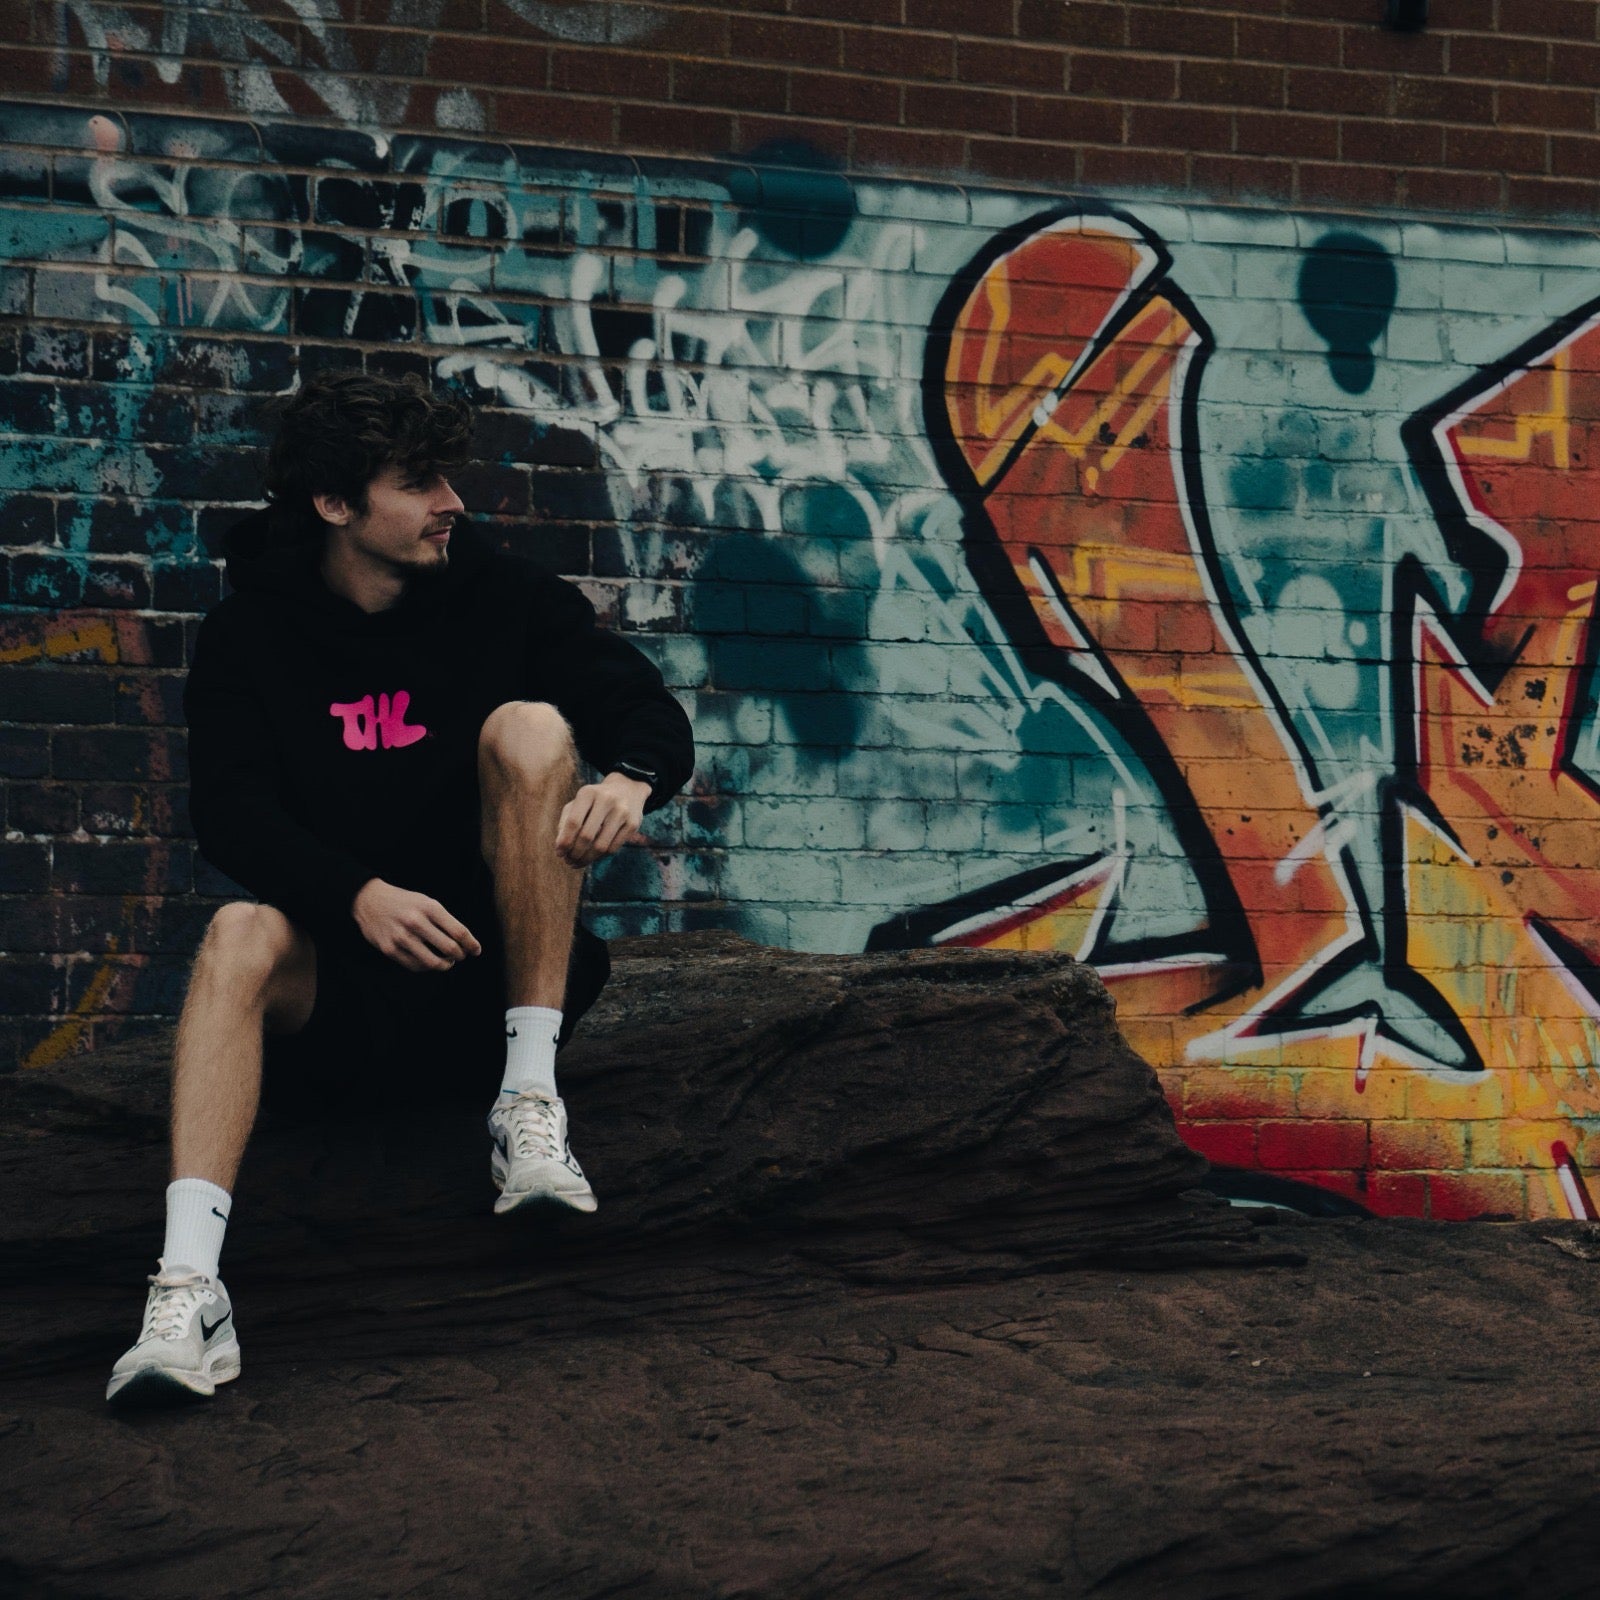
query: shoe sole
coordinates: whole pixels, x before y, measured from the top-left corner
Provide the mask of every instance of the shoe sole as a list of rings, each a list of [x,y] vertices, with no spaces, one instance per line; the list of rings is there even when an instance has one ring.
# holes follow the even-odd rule
[[[214,1351],[207,1359],[204,1368],[198,1372],[150,1365],[141,1366],[130,1373],[113,1378],[107,1388],[107,1401],[118,1408],[135,1409],[168,1408],[196,1403],[212,1397],[217,1385],[237,1378],[242,1371],[239,1348],[235,1346]]]
[[[501,1216],[523,1208],[560,1211],[569,1210],[589,1215],[597,1210],[597,1200],[592,1196],[565,1195],[555,1191],[535,1190],[513,1193],[502,1190],[494,1206],[494,1213]]]
[[[495,1215],[503,1215],[530,1205],[538,1209],[568,1209],[585,1214],[596,1212],[598,1203],[591,1190],[569,1193],[553,1188],[543,1188],[512,1192],[505,1190],[506,1169],[497,1149],[491,1152],[491,1176],[500,1194],[494,1206]]]

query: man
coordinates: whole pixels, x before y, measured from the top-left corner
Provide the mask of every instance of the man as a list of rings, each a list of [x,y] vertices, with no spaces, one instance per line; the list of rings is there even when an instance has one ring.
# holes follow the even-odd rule
[[[451,1093],[498,1095],[489,1116],[497,1213],[534,1203],[591,1212],[597,1202],[569,1148],[554,1054],[606,978],[605,946],[575,922],[583,869],[634,839],[643,814],[665,803],[693,770],[689,720],[642,653],[595,627],[593,607],[573,584],[493,550],[479,534],[454,526],[463,506],[445,476],[467,458],[472,417],[464,401],[437,397],[423,384],[340,370],[312,379],[288,406],[268,458],[268,508],[243,520],[227,539],[230,594],[203,621],[186,690],[193,822],[203,855],[259,899],[218,910],[199,948],[175,1043],[166,1239],[138,1341],[114,1366],[107,1399],[145,1403],[207,1395],[240,1371],[231,1303],[217,1273],[233,1183],[261,1098],[325,1111]],[[579,785],[579,754],[602,776]]]

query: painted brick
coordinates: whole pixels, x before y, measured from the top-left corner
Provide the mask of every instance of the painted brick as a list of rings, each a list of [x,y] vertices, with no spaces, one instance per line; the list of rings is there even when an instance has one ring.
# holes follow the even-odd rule
[[[1258,1129],[1257,1150],[1262,1168],[1275,1171],[1356,1169],[1366,1165],[1368,1150],[1368,1127],[1364,1121],[1279,1121],[1262,1123]]]
[[[1438,1220],[1471,1220],[1486,1214],[1504,1217],[1521,1218],[1526,1212],[1526,1180],[1521,1172],[1484,1172],[1457,1175],[1430,1172],[1426,1178],[1428,1216]]]
[[[1252,1124],[1227,1121],[1209,1122],[1182,1122],[1179,1130],[1186,1144],[1215,1165],[1225,1167],[1253,1168],[1258,1165],[1255,1132]]]
[[[1373,26],[1371,0],[1288,0],[1270,7],[1020,3],[992,19],[952,0],[638,7],[661,31],[587,49],[523,31],[508,8],[451,0],[435,55],[464,87],[418,86],[410,115],[459,121],[448,146],[330,126],[331,74],[280,73],[292,117],[212,120],[187,105],[227,91],[214,71],[107,82],[138,159],[175,182],[180,136],[255,171],[244,185],[185,169],[187,215],[239,220],[258,268],[296,247],[291,303],[264,269],[203,333],[184,330],[226,278],[152,211],[119,213],[117,238],[148,242],[155,268],[122,261],[117,278],[163,325],[145,329],[34,216],[94,220],[96,162],[80,147],[93,64],[81,49],[33,133],[55,156],[0,163],[18,199],[6,238],[45,259],[0,281],[0,407],[15,435],[0,639],[0,763],[20,773],[6,799],[22,963],[119,947],[102,1005],[62,1047],[112,1034],[117,1013],[169,1006],[211,897],[238,890],[187,853],[178,693],[195,614],[217,595],[220,533],[256,494],[254,403],[331,364],[495,384],[473,500],[495,505],[496,536],[582,578],[610,620],[635,632],[695,709],[703,750],[695,797],[651,823],[658,850],[604,873],[600,913],[615,932],[704,923],[847,947],[873,927],[1049,861],[1085,861],[1112,847],[1115,807],[1131,829],[1117,925],[1205,926],[1209,908],[1157,794],[1132,796],[1091,734],[1093,692],[1033,643],[1002,659],[1003,606],[945,489],[965,486],[936,448],[943,398],[920,369],[932,307],[997,234],[1090,185],[1174,250],[1171,282],[1217,330],[1206,376],[1207,493],[1265,553],[1251,639],[1265,684],[1315,708],[1333,771],[1375,772],[1377,682],[1406,665],[1381,613],[1385,554],[1361,543],[1369,520],[1411,506],[1394,435],[1439,366],[1460,378],[1540,325],[1537,307],[1592,298],[1586,239],[1515,227],[1592,217],[1599,45],[1564,0],[1515,9],[1469,0],[1412,39]],[[1502,1205],[1558,1214],[1550,1146],[1594,1144],[1561,1110],[1572,1083],[1550,1068],[1447,1081],[1379,1059],[1357,1097],[1352,1038],[1284,1042],[1241,1069],[1175,1069],[1208,1021],[1146,983],[1121,1018],[1213,1149],[1393,1211],[1456,1215]],[[1133,767],[1160,788],[1162,739],[1182,780],[1213,807],[1204,821],[1276,981],[1295,970],[1279,928],[1317,906],[1316,850],[1285,880],[1280,817],[1306,839],[1282,738],[1240,693],[1201,613],[1165,598],[1120,603]],[[1410,956],[1489,1057],[1564,1061],[1584,1048],[1576,1006],[1554,991],[1501,1018],[1499,996],[1552,981],[1516,916],[1540,888],[1525,855],[1496,846],[1480,926],[1417,912]],[[859,172],[952,174],[960,188],[852,181],[844,215],[793,229],[723,186],[727,161],[778,138],[809,141]],[[1108,549],[1134,550],[1173,503],[1167,456],[1092,436],[1060,488],[1102,518]],[[1357,294],[1360,356],[1304,286],[1307,249],[1333,231],[1359,231],[1388,251],[1397,279]],[[1585,826],[1538,836],[1577,902],[1549,924],[1582,944],[1599,878]],[[1040,352],[1060,358],[1081,296],[1048,276],[1035,298]],[[437,286],[456,278],[470,352],[415,337],[453,332]],[[1171,689],[1187,720],[1146,730],[1131,702]],[[440,159],[471,198],[430,211],[428,162]],[[1538,458],[1479,474],[1504,504]],[[1024,513],[1049,534],[1072,527],[1043,493]],[[1489,749],[1532,719],[1485,711]],[[1081,937],[1070,917],[1032,926],[1030,943]],[[629,368],[634,339],[661,335],[664,358]],[[68,995],[83,996],[94,962],[64,964]],[[1305,534],[1283,567],[1273,517]],[[1418,227],[1428,207],[1486,227]],[[572,344],[577,321],[603,335],[598,358]],[[1545,800],[1534,783],[1512,801],[1534,822]],[[1073,595],[1079,623],[1093,633],[1108,615]],[[987,495],[996,508],[1019,482],[1012,465]],[[671,859],[680,898],[656,903]],[[10,1031],[8,1053],[50,1039]],[[1351,1158],[1365,1128],[1374,1170]],[[1002,194],[979,177],[1046,191]],[[357,26],[357,60],[380,35]]]

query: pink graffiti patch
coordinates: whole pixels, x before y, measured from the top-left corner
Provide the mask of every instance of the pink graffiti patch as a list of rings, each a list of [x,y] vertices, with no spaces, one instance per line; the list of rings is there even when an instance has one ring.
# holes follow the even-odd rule
[[[405,715],[410,703],[410,692],[402,690],[391,696],[386,693],[375,697],[370,694],[355,702],[330,704],[329,714],[343,720],[342,736],[345,747],[351,750],[373,750],[381,746],[386,749],[407,747],[428,735],[425,726],[406,724]]]

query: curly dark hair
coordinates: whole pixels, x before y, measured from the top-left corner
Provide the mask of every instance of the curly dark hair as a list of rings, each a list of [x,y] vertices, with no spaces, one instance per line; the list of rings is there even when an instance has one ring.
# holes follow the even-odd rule
[[[393,379],[352,368],[323,371],[308,381],[283,407],[268,457],[265,492],[274,506],[314,527],[319,522],[311,497],[318,494],[340,495],[358,512],[366,511],[368,484],[386,468],[395,465],[417,478],[456,469],[470,458],[473,418],[469,404],[459,396],[437,394],[415,373]]]

